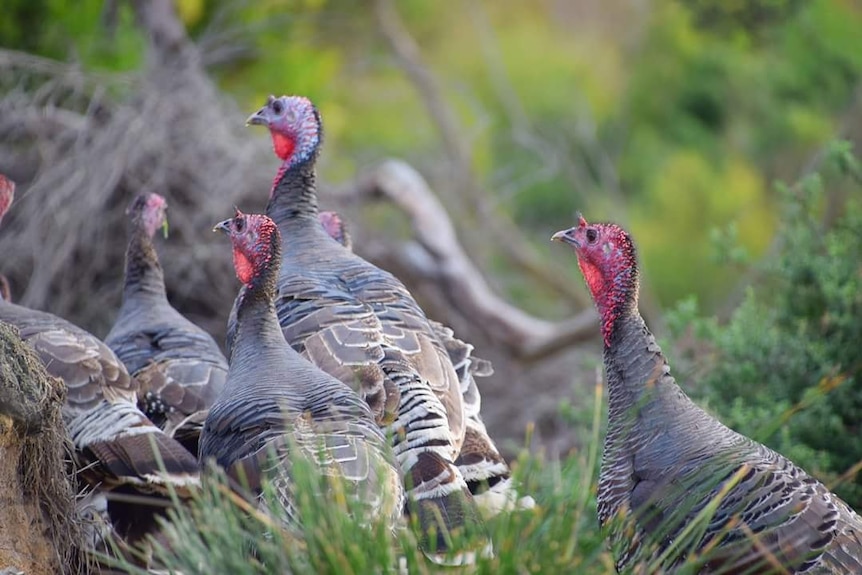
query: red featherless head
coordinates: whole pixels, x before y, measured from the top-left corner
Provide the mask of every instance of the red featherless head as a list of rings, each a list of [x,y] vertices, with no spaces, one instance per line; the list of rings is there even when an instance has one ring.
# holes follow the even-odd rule
[[[157,230],[161,228],[166,234],[167,230],[167,219],[166,217],[167,203],[164,197],[156,193],[144,193],[138,195],[131,203],[127,209],[126,213],[136,225],[141,226],[147,235],[152,238]]]
[[[615,321],[633,306],[637,306],[638,282],[638,273],[635,247],[629,234],[616,224],[608,223],[590,224],[579,214],[577,226],[554,234],[551,239],[571,245],[577,256],[579,265],[602,319],[602,328],[605,344],[609,344]]]
[[[244,214],[237,208],[235,217],[217,224],[213,229],[224,232],[229,235],[233,246],[233,255],[235,271],[238,279],[246,286],[251,286],[264,270],[268,269],[274,257],[277,253],[280,240],[279,232],[275,223],[268,216],[257,214]]]
[[[352,241],[344,223],[339,214],[333,211],[323,211],[317,215],[323,227],[329,236],[348,249],[352,249]]]
[[[266,105],[248,118],[247,125],[262,125],[268,127],[272,138],[274,152],[289,167],[300,163],[312,157],[319,146],[322,136],[322,127],[318,111],[309,99],[299,96],[284,96],[277,98],[270,96]]]
[[[14,198],[15,188],[15,183],[0,173],[0,222],[2,222],[3,217],[10,208]]]

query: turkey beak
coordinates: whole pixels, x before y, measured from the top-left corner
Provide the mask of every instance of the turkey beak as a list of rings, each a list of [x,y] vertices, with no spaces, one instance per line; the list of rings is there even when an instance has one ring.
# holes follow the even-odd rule
[[[217,224],[213,227],[213,232],[220,231],[228,235],[230,232],[229,224],[231,223],[232,219],[228,219],[221,222]]]
[[[265,106],[250,116],[249,117],[246,122],[246,126],[257,125],[269,126],[269,120],[267,116],[268,107]]]
[[[575,238],[575,233],[578,228],[573,227],[566,230],[558,231],[551,237],[551,241],[557,241],[571,245],[576,248],[581,247],[580,242]]]

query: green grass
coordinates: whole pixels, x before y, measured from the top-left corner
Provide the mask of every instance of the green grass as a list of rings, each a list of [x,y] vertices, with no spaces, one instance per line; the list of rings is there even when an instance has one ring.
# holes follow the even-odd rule
[[[487,533],[451,534],[454,551],[483,547],[489,535],[495,553],[481,557],[470,567],[445,567],[430,562],[417,546],[416,526],[403,525],[393,531],[383,522],[363,523],[363,507],[348,497],[338,483],[318,473],[313,465],[302,459],[292,461],[297,521],[289,522],[272,489],[264,491],[265,506],[254,505],[230,489],[223,473],[215,469],[208,473],[201,492],[189,505],[178,505],[163,526],[161,542],[151,541],[153,559],[162,573],[226,575],[279,574],[410,574],[459,573],[504,574],[577,573],[587,575],[609,575],[615,573],[613,560],[597,520],[595,500],[601,442],[602,388],[596,385],[591,425],[583,430],[586,448],[559,462],[524,453],[512,464],[520,493],[534,496],[536,509],[501,513],[487,522]],[[746,473],[744,466],[714,486],[716,494],[674,538],[671,544],[642,554],[645,564],[632,566],[631,573],[662,573],[670,567],[676,575],[693,575],[701,569],[724,532],[715,534],[702,553],[694,552],[720,502]],[[103,562],[133,575],[145,575],[150,572],[121,560],[102,557]],[[645,545],[658,545],[666,538],[659,536]],[[682,566],[674,563],[679,556],[687,557]],[[622,537],[617,544],[627,546],[629,537]],[[762,572],[765,564],[751,572]]]
[[[223,474],[211,472],[196,500],[171,512],[171,520],[163,526],[166,543],[153,543],[153,555],[165,570],[187,574],[340,574],[399,573],[399,564],[413,574],[465,572],[465,568],[440,566],[430,562],[418,548],[415,531],[406,525],[393,532],[381,523],[363,524],[358,506],[343,496],[339,486],[316,474],[312,466],[300,461],[293,463],[300,526],[289,527],[273,492],[264,493],[269,511],[259,510],[230,490]],[[494,548],[493,556],[480,557],[470,573],[558,573],[607,574],[615,572],[596,518],[595,498],[600,446],[601,387],[597,391],[592,429],[586,431],[588,449],[557,462],[524,453],[512,464],[522,493],[532,495],[538,503],[536,509],[503,513],[487,521],[487,531]],[[477,535],[452,534],[454,549],[478,548]],[[118,569],[141,575],[148,572],[121,560],[108,560]]]
[[[154,556],[166,569],[191,574],[337,574],[399,573],[398,564],[406,565],[410,573],[424,574],[460,572],[464,569],[434,565],[417,548],[415,533],[406,526],[393,533],[383,524],[363,525],[354,505],[330,485],[330,497],[319,497],[321,478],[307,465],[294,465],[301,527],[284,528],[284,518],[272,492],[265,495],[270,511],[257,510],[229,489],[223,475],[212,475],[195,501],[171,514],[171,521],[165,524],[166,545],[155,543]],[[494,548],[494,557],[480,557],[473,573],[570,573],[599,574],[614,573],[598,527],[595,511],[595,464],[587,454],[556,463],[524,455],[515,464],[523,492],[534,494],[537,509],[503,513],[486,523]],[[453,534],[454,548],[477,548],[476,540],[468,536]],[[113,565],[136,575],[148,572],[117,560]]]

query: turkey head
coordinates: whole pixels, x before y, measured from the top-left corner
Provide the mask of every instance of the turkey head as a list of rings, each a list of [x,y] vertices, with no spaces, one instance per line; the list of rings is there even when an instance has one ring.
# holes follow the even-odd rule
[[[166,215],[167,203],[164,197],[156,193],[145,193],[137,196],[131,203],[126,211],[126,215],[130,217],[133,227],[139,227],[144,230],[148,237],[152,238],[157,230],[161,228],[166,238],[167,235],[167,219]]]
[[[614,322],[630,308],[637,305],[638,281],[638,273],[635,247],[629,234],[618,225],[602,223],[590,224],[579,213],[577,226],[555,233],[551,239],[568,244],[573,247],[580,267],[602,319],[602,331],[606,345],[608,345]]]
[[[278,98],[269,95],[267,104],[248,118],[247,125],[260,125],[268,127],[271,135],[275,154],[285,162],[285,169],[294,166],[310,159],[319,148],[322,134],[320,117],[318,111],[309,99],[299,96],[282,96]]]
[[[237,209],[235,217],[221,222],[214,227],[214,231],[222,231],[230,237],[232,243],[234,264],[237,277],[243,284],[251,288],[259,278],[263,276],[265,271],[270,269],[273,256],[278,254],[280,240],[279,233],[275,224],[268,216],[257,214],[244,214]]]

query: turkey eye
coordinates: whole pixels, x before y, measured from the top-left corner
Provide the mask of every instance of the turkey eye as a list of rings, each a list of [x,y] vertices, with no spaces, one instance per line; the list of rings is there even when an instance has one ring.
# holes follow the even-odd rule
[[[235,227],[238,232],[242,232],[244,230],[245,224],[245,220],[242,218],[237,218],[235,221]]]
[[[586,232],[586,237],[589,243],[594,243],[597,239],[598,235],[597,231],[593,228],[589,228]]]
[[[279,115],[281,114],[283,110],[283,106],[281,100],[277,100],[272,103],[272,108],[275,113],[275,114]]]

